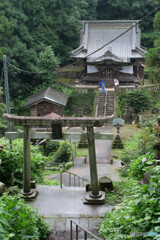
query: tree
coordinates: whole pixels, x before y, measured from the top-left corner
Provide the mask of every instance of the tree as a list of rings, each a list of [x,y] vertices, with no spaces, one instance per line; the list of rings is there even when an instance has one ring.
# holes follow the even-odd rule
[[[13,108],[17,113],[19,105],[21,111],[24,103],[29,95],[31,95],[35,88],[48,87],[54,78],[54,74],[59,63],[64,64],[68,61],[70,52],[79,45],[79,33],[82,26],[81,19],[85,19],[87,12],[87,7],[92,5],[92,14],[95,14],[96,0],[90,0],[89,3],[85,0],[69,0],[71,1],[63,0],[39,0],[35,1],[29,0],[28,1],[22,0],[21,1],[15,0],[10,1],[4,0],[2,5],[2,0],[0,0],[2,16],[0,18],[0,49],[1,55],[6,54],[8,59],[9,73],[10,94],[13,104]],[[52,67],[47,64],[43,65],[39,62],[46,62],[47,55],[52,63]],[[48,74],[40,74],[42,71]],[[26,70],[21,72],[19,69]],[[1,68],[3,63],[1,61]]]
[[[157,83],[155,82],[160,82],[160,12],[158,12],[155,17],[154,20],[154,26],[156,38],[154,42],[154,47],[148,50],[147,54],[146,55],[146,61],[149,68],[149,77],[151,81]]]
[[[132,109],[134,114],[135,114],[135,119],[137,123],[138,121],[138,114],[147,110],[152,106],[152,101],[151,97],[148,93],[147,90],[143,89],[136,89],[138,90],[128,92],[126,98],[126,103],[129,109]]]
[[[39,58],[38,63],[40,70],[41,68],[42,73],[44,72],[46,74],[42,74],[42,78],[45,80],[47,80],[48,83],[51,82],[53,75],[54,77],[55,70],[59,65],[60,62],[58,58],[56,57],[55,56],[51,46],[47,46],[44,51],[41,51],[39,55]]]
[[[109,0],[103,1],[105,0],[99,0],[98,2],[97,11],[98,19],[115,20],[125,19],[130,20],[140,20],[150,12],[154,10],[159,4],[158,2],[151,0],[147,0],[143,1],[139,0],[114,0],[116,1]],[[142,42],[143,46],[148,47],[152,47],[155,36],[152,31],[152,26],[153,16],[149,16],[140,26],[142,31]]]

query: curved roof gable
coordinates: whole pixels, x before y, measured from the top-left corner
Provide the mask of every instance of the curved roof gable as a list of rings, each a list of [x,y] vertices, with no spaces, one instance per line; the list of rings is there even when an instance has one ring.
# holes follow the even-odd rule
[[[130,58],[144,58],[145,50],[139,52],[138,49],[141,49],[140,42],[141,35],[141,31],[138,26],[139,25],[135,26],[126,33],[119,38],[108,45],[104,47],[103,47],[103,46],[125,32],[126,30],[130,28],[138,22],[137,20],[122,20],[118,21],[83,21],[83,28],[81,31],[81,38],[80,47],[71,52],[71,57],[78,58],[87,58],[87,62],[98,62],[98,58],[99,59],[103,58],[104,54],[109,50],[112,54],[112,58],[116,56],[120,61],[124,62],[128,62]],[[94,53],[94,51],[98,51]],[[100,49],[101,47],[104,48]]]
[[[51,102],[52,102],[65,106],[67,101],[68,97],[67,95],[63,93],[49,87],[48,88],[41,91],[37,93],[32,95],[33,96],[30,96],[27,102],[24,106],[25,107],[27,107],[39,102],[43,100],[47,100]]]

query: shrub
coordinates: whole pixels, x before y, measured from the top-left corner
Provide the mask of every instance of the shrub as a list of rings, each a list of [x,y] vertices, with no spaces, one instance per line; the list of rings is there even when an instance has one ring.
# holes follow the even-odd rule
[[[138,148],[139,142],[139,134],[137,134],[135,135],[127,140],[128,141],[125,141],[124,145],[124,149],[121,151],[120,156],[120,160],[126,164],[128,164],[139,156]]]
[[[148,166],[149,164],[149,166],[154,164],[155,162],[153,154],[148,155],[147,153],[146,155],[140,156],[132,162],[128,171],[129,175],[132,177],[134,177],[138,179],[142,179],[142,176],[144,172],[144,168],[146,171],[146,166]],[[145,161],[143,165],[142,163],[142,159],[144,159],[145,157],[146,161]]]
[[[145,111],[146,110],[150,109],[152,105],[152,98],[151,96],[145,88],[141,89],[138,89],[134,91],[129,91],[127,94],[127,105],[131,108],[132,108],[135,114],[138,114]]]
[[[153,144],[155,140],[155,136],[154,133],[151,132],[150,128],[146,127],[148,128],[143,128],[140,133],[139,138],[139,144],[138,148],[139,152],[139,155],[143,155],[147,153],[152,153],[153,151]]]
[[[26,204],[23,198],[19,196],[17,199],[17,195],[10,195],[4,194],[0,199],[0,239],[7,240],[12,239],[12,240],[33,239],[41,240],[47,237],[49,230],[47,225],[40,216],[38,216],[32,208],[32,207]]]
[[[22,186],[23,174],[23,140],[21,139],[17,139],[13,141],[12,142],[12,149],[10,149],[9,145],[9,141],[3,138],[1,139],[0,140],[0,145],[3,145],[3,149],[0,153],[0,158],[2,162],[0,166],[0,175],[1,181],[3,181],[7,186],[11,185],[11,173],[14,172],[15,179],[14,180],[16,185],[17,183],[20,187]],[[47,158],[42,155],[39,151],[38,146],[35,146],[31,145],[30,156],[31,154],[31,176],[33,179],[37,179],[37,180],[42,177],[42,170],[44,167]]]
[[[57,162],[65,162],[65,163],[70,161],[72,158],[73,150],[72,146],[67,139],[66,141],[64,141],[60,142],[60,146],[58,150],[55,154],[54,157],[54,161]]]
[[[44,154],[47,156],[52,153],[56,152],[58,150],[59,146],[59,142],[49,141],[47,141],[44,145]]]
[[[101,226],[100,232],[103,237],[108,240],[113,240],[111,239],[117,240],[121,239],[125,240],[129,239],[133,239],[133,236],[129,235],[133,232],[139,232],[156,233],[160,238],[160,228],[159,224],[160,220],[160,207],[159,203],[160,195],[160,183],[159,179],[160,171],[160,166],[150,169],[152,177],[149,184],[143,186],[139,186],[136,181],[134,185],[132,181],[132,194],[124,197],[123,203],[119,205],[119,209],[114,211],[111,213],[107,212],[104,221]],[[160,239],[153,236],[149,235],[146,239]],[[134,240],[142,239],[142,236],[134,236]]]
[[[65,108],[65,114],[72,116],[74,114],[76,116],[91,115],[93,111],[94,107],[94,101],[96,93],[95,93],[93,89],[89,89],[88,92],[89,93],[85,93],[77,92],[74,88],[69,96],[66,107]]]
[[[67,162],[65,165],[65,170],[66,170],[73,166],[73,162]]]

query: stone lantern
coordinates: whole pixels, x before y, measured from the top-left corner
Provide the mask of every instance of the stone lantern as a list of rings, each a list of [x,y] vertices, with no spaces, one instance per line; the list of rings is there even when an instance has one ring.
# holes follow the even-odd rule
[[[120,137],[120,128],[123,127],[124,127],[124,120],[120,118],[116,118],[118,119],[114,119],[112,125],[114,127],[116,127],[116,136],[113,142],[112,147],[113,149],[117,148],[120,149],[124,148],[123,144]]]

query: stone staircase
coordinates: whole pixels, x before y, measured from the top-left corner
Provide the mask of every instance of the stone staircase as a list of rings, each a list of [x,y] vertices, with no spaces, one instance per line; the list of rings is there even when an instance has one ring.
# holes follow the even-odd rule
[[[100,117],[101,115],[101,117],[105,116],[109,116],[113,114],[114,112],[114,100],[115,94],[114,90],[109,89],[108,91],[107,89],[105,93],[101,93],[100,90],[97,98],[96,115],[96,116]]]

